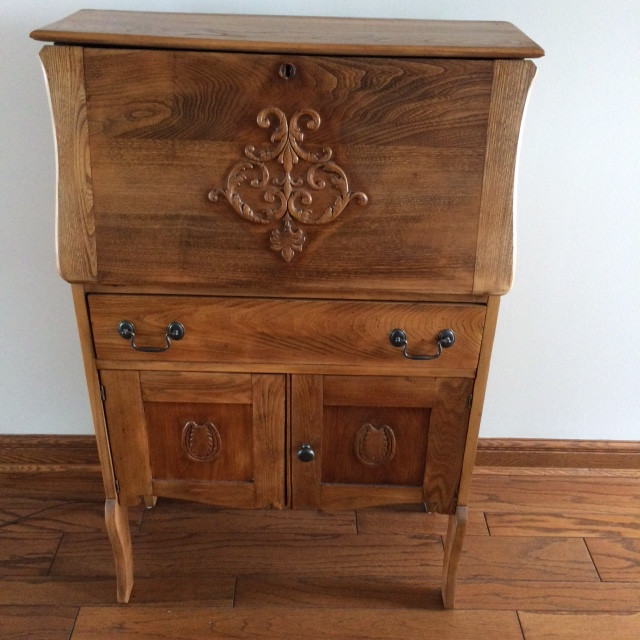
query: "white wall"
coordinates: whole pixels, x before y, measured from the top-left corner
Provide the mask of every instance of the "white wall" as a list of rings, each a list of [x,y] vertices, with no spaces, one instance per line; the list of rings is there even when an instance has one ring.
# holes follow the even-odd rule
[[[384,17],[511,20],[546,49],[547,57],[540,59],[523,132],[518,187],[518,259],[514,290],[503,300],[481,435],[489,437],[636,439],[640,436],[640,193],[640,4],[635,0],[601,0],[529,2],[500,0],[419,1],[337,0],[311,3],[300,0],[216,2],[197,1],[87,0],[0,0],[0,433],[92,433],[91,422],[69,287],[56,274],[54,252],[54,147],[46,94],[37,54],[41,44],[28,39],[28,32],[83,7],[206,12],[341,15]]]

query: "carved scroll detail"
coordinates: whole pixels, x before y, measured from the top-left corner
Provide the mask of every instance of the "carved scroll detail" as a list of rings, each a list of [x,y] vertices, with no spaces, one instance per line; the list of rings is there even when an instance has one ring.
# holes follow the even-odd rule
[[[364,464],[371,465],[381,465],[394,458],[396,446],[396,440],[394,432],[388,425],[383,425],[378,428],[369,423],[365,423],[357,432],[355,442],[355,454],[358,460]]]
[[[268,147],[260,148],[250,145],[244,149],[245,159],[235,164],[228,173],[225,188],[213,188],[208,195],[210,201],[217,202],[221,195],[239,215],[253,223],[261,224],[280,223],[272,230],[269,246],[288,262],[303,248],[306,238],[304,231],[294,225],[293,221],[310,225],[320,225],[335,221],[352,199],[364,206],[369,201],[366,193],[350,191],[346,174],[340,166],[331,160],[334,151],[328,147],[317,150],[307,150],[302,145],[305,134],[303,130],[314,131],[320,126],[320,115],[312,109],[305,109],[295,112],[289,120],[283,111],[276,107],[270,107],[258,112],[257,123],[261,128],[273,129]]]
[[[182,446],[184,451],[189,458],[195,461],[211,461],[218,457],[221,447],[221,440],[219,432],[214,424],[210,422],[199,424],[193,421],[189,421],[182,427]]]

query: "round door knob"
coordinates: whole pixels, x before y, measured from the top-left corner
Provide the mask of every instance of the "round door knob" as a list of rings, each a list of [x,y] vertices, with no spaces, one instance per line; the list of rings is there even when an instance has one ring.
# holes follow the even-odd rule
[[[305,443],[301,445],[298,451],[297,455],[298,459],[302,462],[312,462],[315,458],[315,453],[310,444]]]

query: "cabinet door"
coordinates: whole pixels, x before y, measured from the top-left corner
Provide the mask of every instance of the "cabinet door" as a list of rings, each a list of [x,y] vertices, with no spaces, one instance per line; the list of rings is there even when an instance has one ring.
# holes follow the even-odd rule
[[[454,513],[466,439],[473,378],[425,378],[370,376],[337,376],[301,375],[292,377],[292,427],[291,450],[292,503],[294,507],[351,508],[381,504],[424,502],[431,512]]]
[[[121,500],[129,504],[136,504],[141,497],[162,496],[203,501],[222,506],[249,508],[256,507],[282,508],[284,501],[284,376],[276,375],[208,373],[192,372],[103,370],[100,377],[106,390],[105,411],[115,473],[120,485]]]

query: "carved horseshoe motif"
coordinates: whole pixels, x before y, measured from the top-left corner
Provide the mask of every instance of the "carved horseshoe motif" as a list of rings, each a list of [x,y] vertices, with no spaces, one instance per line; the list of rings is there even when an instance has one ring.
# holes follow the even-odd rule
[[[396,440],[395,435],[392,429],[387,425],[383,425],[378,428],[369,423],[365,423],[357,432],[355,442],[355,455],[361,463],[374,466],[381,465],[391,460],[395,456]]]
[[[189,458],[195,461],[211,461],[219,456],[221,445],[221,440],[220,435],[215,425],[209,421],[199,425],[193,421],[189,421],[182,427],[182,446],[184,451]]]

